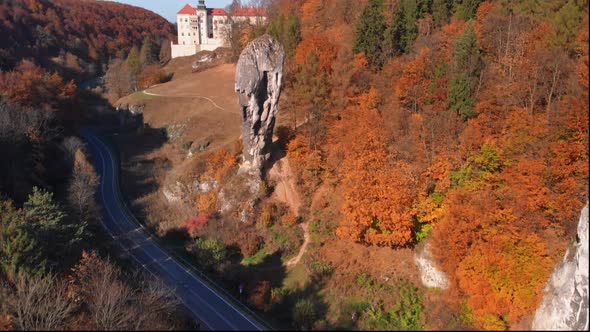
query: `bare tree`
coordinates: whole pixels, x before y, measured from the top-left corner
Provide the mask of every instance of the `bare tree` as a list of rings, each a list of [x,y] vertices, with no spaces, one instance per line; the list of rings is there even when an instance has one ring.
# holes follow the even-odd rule
[[[107,72],[105,76],[105,81],[108,92],[112,96],[117,99],[122,97],[128,94],[132,90],[133,84],[131,76],[131,72],[129,66],[127,62],[117,59],[110,63]]]
[[[119,330],[123,329],[132,330],[166,330],[178,323],[176,319],[178,311],[179,303],[175,296],[173,291],[157,280],[145,278],[139,273],[126,278],[121,271],[107,259],[102,259],[94,252],[88,253],[84,252],[80,263],[73,269],[74,273],[72,281],[73,292],[80,303],[84,304],[94,324],[96,329],[107,330]],[[131,286],[127,280],[134,281],[135,287]]]
[[[68,295],[68,286],[66,282],[58,279],[54,276],[50,275],[43,277],[27,277],[20,274],[16,279],[13,292],[9,295],[8,304],[9,311],[14,318],[14,322],[17,327],[22,330],[51,330],[62,329],[66,321],[73,311],[75,307],[73,301]]]
[[[168,63],[171,59],[171,41],[167,39],[165,39],[161,44],[161,45],[159,53],[159,61],[161,65],[164,65]]]
[[[235,11],[242,6],[240,0],[233,0],[231,4],[226,7],[225,10],[227,14],[227,18],[223,27],[222,25],[221,32],[222,36],[226,44],[229,45],[231,52],[232,60],[236,60],[241,51],[240,34],[242,22],[235,17]]]
[[[35,110],[17,105],[0,98],[0,140],[14,143],[25,139],[29,132],[38,132],[46,142],[54,139],[60,135],[60,131],[52,125],[54,118],[53,113],[49,112],[43,112]]]
[[[96,174],[93,167],[88,161],[85,154],[80,147],[74,154],[74,165],[68,189],[68,200],[80,224],[86,223],[97,217],[97,206],[94,197],[99,181],[99,178]]]
[[[125,329],[132,325],[135,320],[135,316],[133,311],[129,310],[128,303],[133,299],[133,291],[125,284],[116,278],[113,270],[109,270],[93,278],[95,290],[88,300],[88,305],[97,328],[103,330]]]
[[[141,290],[137,295],[136,304],[134,308],[136,311],[136,317],[134,325],[135,330],[142,330],[149,329],[160,330],[169,329],[171,324],[175,324],[174,317],[179,309],[180,303],[173,290],[157,279],[150,278],[143,280],[139,287]]]
[[[70,163],[69,166],[72,167],[74,162],[75,154],[78,149],[83,149],[85,148],[85,144],[83,143],[81,139],[75,136],[71,136],[64,138],[64,139],[61,145],[61,149],[64,151],[66,159]]]
[[[133,290],[125,283],[121,279],[121,271],[107,259],[102,259],[94,252],[83,252],[82,257],[77,266],[73,268],[73,274],[71,282],[73,293],[78,302],[85,305],[94,324],[96,329],[106,330],[123,329],[128,329],[133,325],[134,317],[133,311],[129,310],[129,304],[133,298]]]

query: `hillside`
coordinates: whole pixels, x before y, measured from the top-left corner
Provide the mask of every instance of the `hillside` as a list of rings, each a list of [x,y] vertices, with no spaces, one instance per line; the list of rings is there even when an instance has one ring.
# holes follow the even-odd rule
[[[302,97],[301,108],[317,119],[315,125],[300,129],[288,149],[298,173],[304,196],[310,197],[319,190],[329,190],[324,206],[311,207],[321,243],[315,258],[333,266],[334,274],[327,278],[325,297],[334,311],[352,300],[339,297],[350,282],[342,270],[349,252],[335,253],[334,249],[352,242],[366,246],[368,253],[379,247],[391,248],[395,254],[430,243],[437,264],[450,278],[449,290],[434,295],[429,289],[422,289],[423,318],[412,321],[426,328],[455,328],[463,325],[484,329],[528,328],[530,316],[539,305],[544,285],[553,266],[562,258],[568,243],[575,235],[575,227],[581,209],[588,197],[588,14],[587,3],[563,1],[532,5],[528,2],[474,1],[365,1],[362,10],[352,10],[349,1],[307,1],[297,4],[281,2],[286,16],[290,11],[300,18],[302,40],[294,50],[296,73],[292,82],[295,95]],[[354,326],[362,328],[394,328],[408,317],[381,294],[384,304],[363,312]],[[349,273],[368,273],[377,282],[381,275],[369,267],[356,269],[349,267]],[[324,86],[328,87],[310,95],[304,86]]]
[[[166,58],[158,57],[159,46],[173,33],[173,26],[160,16],[143,9],[112,2],[73,0],[13,0],[0,2],[0,136],[0,279],[0,330],[76,330],[189,329],[194,327],[194,320],[179,303],[172,290],[124,256],[103,227],[103,211],[94,199],[101,180],[94,168],[94,160],[82,138],[78,137],[80,128],[91,125],[98,127],[112,125],[116,115],[102,96],[85,88],[83,82],[104,74],[111,61],[135,51],[142,62],[142,70]]]
[[[153,150],[158,152],[172,147],[193,166],[150,187],[150,196],[137,204],[153,227],[164,233],[174,229],[187,231],[181,241],[198,262],[205,264],[199,253],[205,241],[214,241],[219,247],[240,249],[208,269],[231,286],[247,278],[250,303],[277,323],[299,328],[396,329],[528,329],[552,269],[562,259],[568,244],[574,237],[580,210],[588,198],[588,3],[565,0],[544,3],[488,1],[327,0],[285,1],[273,1],[268,32],[282,42],[288,55],[278,119],[284,127],[276,128],[287,157],[277,153],[274,174],[287,159],[294,174],[302,203],[296,218],[276,197],[275,188],[282,197],[284,189],[268,178],[266,195],[255,200],[252,217],[243,218],[241,212],[222,212],[228,190],[247,190],[236,185],[235,171],[239,148],[212,146],[211,151],[191,158],[182,155],[182,139]],[[151,95],[144,117],[158,128],[189,117],[197,105],[170,108]],[[426,245],[432,253],[432,263],[449,278],[445,290],[424,286],[415,259]],[[202,72],[148,91],[193,98],[211,82],[197,82]],[[310,241],[300,263],[272,276],[260,272],[280,268],[281,263],[294,257],[302,240],[297,223],[309,225]],[[187,142],[200,140],[210,133],[196,121],[185,128]],[[177,162],[160,161],[153,169],[173,167],[169,174],[178,172]],[[220,185],[203,193],[195,185],[210,181]],[[281,247],[281,231],[289,236],[297,246]],[[237,134],[236,118],[228,122],[228,133]],[[203,117],[203,124],[215,123],[214,119]],[[221,110],[211,113],[222,120]],[[164,216],[149,216],[165,210]]]
[[[160,16],[145,9],[108,1],[74,0],[17,0],[0,2],[0,33],[5,37],[0,40],[0,69],[9,70],[17,66],[21,59],[29,59],[49,70],[58,70],[62,76],[81,80],[83,76],[92,77],[103,74],[110,59],[125,57],[134,45],[139,47],[145,37],[149,36],[159,48],[162,43],[167,43],[174,37],[175,29],[172,24]]]
[[[63,137],[80,123],[79,92],[73,79],[105,72],[105,89],[95,121],[116,129],[103,133],[120,153],[121,189],[133,213],[163,246],[191,262],[199,270],[278,329],[321,330],[528,330],[541,303],[551,301],[543,291],[555,267],[575,266],[580,237],[576,226],[589,196],[589,16],[587,0],[528,1],[480,0],[269,0],[267,25],[241,25],[232,32],[233,47],[220,53],[235,55],[264,30],[283,45],[286,55],[281,96],[269,161],[260,180],[239,172],[243,146],[240,136],[241,116],[234,84],[236,65],[223,57],[206,69],[192,70],[195,56],[166,60],[165,47],[159,60],[150,39],[159,44],[172,33],[170,24],[144,10],[107,2],[62,0],[53,1],[25,0],[0,4],[0,32],[15,33],[15,39],[1,39],[0,59],[0,121],[0,279],[0,305],[0,329],[16,326],[18,292],[52,269],[66,276],[84,304],[60,326],[75,329],[79,321],[104,329],[93,317],[92,286],[84,283],[85,272],[101,276],[91,265],[108,272],[109,264],[85,251],[101,242],[100,253],[113,251],[101,228],[92,197],[98,181],[81,142],[74,137]],[[157,328],[186,328],[170,306],[153,320]],[[129,290],[149,288],[115,273],[112,283]],[[44,35],[44,29],[67,41],[63,46]],[[137,291],[126,304],[148,298]],[[109,62],[108,70],[86,69]],[[24,282],[15,277],[18,270],[29,277]],[[82,14],[94,10],[89,20]]]

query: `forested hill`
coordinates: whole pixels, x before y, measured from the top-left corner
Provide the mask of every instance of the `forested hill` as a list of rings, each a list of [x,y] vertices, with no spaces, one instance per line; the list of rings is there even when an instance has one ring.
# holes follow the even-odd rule
[[[47,69],[58,70],[62,76],[72,78],[81,74],[91,76],[102,73],[109,59],[125,57],[133,45],[140,46],[145,37],[150,37],[159,48],[163,41],[174,37],[175,26],[162,17],[142,8],[106,1],[74,0],[13,0],[0,2],[0,69],[6,71],[15,68],[22,59],[31,59],[38,65]],[[158,52],[157,46],[154,51]]]
[[[159,54],[161,44],[169,45],[168,39],[174,35],[174,26],[159,15],[144,9],[113,2],[82,0],[12,0],[0,2],[0,95],[0,148],[5,158],[20,167],[13,167],[8,164],[0,164],[0,190],[17,201],[24,200],[34,184],[52,188],[65,179],[60,158],[48,158],[55,155],[56,144],[60,145],[64,134],[56,135],[55,128],[62,128],[67,132],[88,113],[80,108],[81,96],[78,92],[77,83],[104,74],[108,65],[128,56],[128,53],[135,54],[142,67],[137,69],[138,74],[145,66],[154,64],[163,59]],[[37,147],[43,156],[33,163],[30,158],[31,130],[38,131],[36,135],[44,138]],[[2,140],[5,138],[20,141],[24,147]],[[49,171],[37,174],[28,170],[35,168]]]
[[[312,198],[309,217],[321,247],[308,253],[317,261],[336,271],[327,278],[322,294],[323,299],[366,298],[372,304],[379,299],[354,285],[367,285],[366,272],[378,280],[395,270],[399,277],[408,265],[402,250],[426,243],[430,245],[437,265],[449,276],[450,286],[441,303],[431,300],[432,293],[424,292],[424,317],[406,305],[387,305],[390,295],[384,295],[381,309],[359,310],[355,327],[362,329],[456,329],[458,320],[475,329],[527,329],[527,319],[538,306],[551,269],[562,259],[588,194],[588,0],[529,1],[431,0],[282,0],[269,21],[269,31],[284,44],[288,54],[284,94],[293,98],[282,100],[281,108],[292,117],[312,119],[298,128],[286,151],[304,196]],[[387,268],[380,269],[381,259],[368,259],[369,253],[377,255],[377,246],[394,248],[395,259],[387,258]],[[354,306],[344,300],[330,307],[328,317],[337,317],[340,309]],[[362,259],[352,261],[354,245],[364,246]],[[356,284],[346,277],[357,274]]]

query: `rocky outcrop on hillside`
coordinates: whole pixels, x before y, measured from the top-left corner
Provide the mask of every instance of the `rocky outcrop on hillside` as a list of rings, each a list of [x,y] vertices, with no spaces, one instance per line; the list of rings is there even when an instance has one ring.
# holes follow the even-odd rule
[[[143,125],[143,114],[145,105],[141,104],[137,105],[133,104],[119,104],[115,109],[119,122],[120,126],[135,126],[135,127]]]
[[[282,83],[282,75],[285,53],[281,44],[270,36],[266,34],[249,43],[242,52],[237,63],[235,83],[235,88],[238,94],[239,106],[242,119],[243,159],[241,169],[253,174],[261,176],[264,165],[270,155],[270,148]]]
[[[588,330],[589,326],[589,212],[588,202],[582,211],[577,230],[576,241],[566,254],[563,261],[555,268],[545,288],[545,296],[539,308],[535,314],[532,326],[533,330]]]
[[[445,273],[437,268],[432,257],[430,249],[430,245],[431,244],[427,243],[415,253],[415,262],[420,272],[421,281],[423,285],[430,288],[434,288],[447,289],[449,284],[448,279]]]

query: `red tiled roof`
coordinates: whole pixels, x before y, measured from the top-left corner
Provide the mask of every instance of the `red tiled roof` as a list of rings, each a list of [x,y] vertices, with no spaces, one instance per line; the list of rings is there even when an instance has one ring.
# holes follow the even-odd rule
[[[191,5],[187,3],[178,13],[179,14],[196,14],[196,8],[192,7]]]
[[[240,7],[235,10],[233,14],[235,16],[266,16],[266,12],[264,8],[260,7]]]
[[[220,8],[209,8],[208,11],[208,15],[217,16],[227,16],[227,14],[224,9]]]

